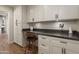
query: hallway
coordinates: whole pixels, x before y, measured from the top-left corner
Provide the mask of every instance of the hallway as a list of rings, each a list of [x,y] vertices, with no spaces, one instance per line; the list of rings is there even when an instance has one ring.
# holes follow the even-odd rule
[[[24,53],[23,50],[24,52],[23,48],[18,45],[14,43],[12,44],[8,44],[8,39],[6,34],[1,34],[0,37],[0,54],[23,54]]]

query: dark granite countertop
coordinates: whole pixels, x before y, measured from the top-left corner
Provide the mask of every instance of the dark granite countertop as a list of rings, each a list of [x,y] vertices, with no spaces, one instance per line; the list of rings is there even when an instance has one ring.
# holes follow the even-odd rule
[[[70,35],[58,33],[51,33],[39,32],[35,31],[33,32],[39,35],[44,35],[48,36],[61,38],[68,39],[75,40],[79,41],[79,37],[75,35],[69,34]]]
[[[65,32],[54,31],[50,32],[52,31],[46,31],[42,30],[44,31],[40,30],[42,31],[36,30],[32,31],[38,35],[42,35],[54,37],[62,38],[70,40],[74,40],[79,41],[79,37],[78,34],[69,34]],[[26,31],[28,31],[27,29]],[[25,30],[24,31],[25,33]]]

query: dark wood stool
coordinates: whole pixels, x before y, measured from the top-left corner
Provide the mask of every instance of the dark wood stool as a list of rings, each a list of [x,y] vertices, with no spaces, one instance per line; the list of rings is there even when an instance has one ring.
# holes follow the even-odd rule
[[[26,39],[28,44],[25,48],[28,48],[26,49],[25,49],[25,53],[36,53],[37,48],[38,47],[34,44],[37,39],[38,39],[36,34],[32,32],[27,32],[26,35],[27,36]]]

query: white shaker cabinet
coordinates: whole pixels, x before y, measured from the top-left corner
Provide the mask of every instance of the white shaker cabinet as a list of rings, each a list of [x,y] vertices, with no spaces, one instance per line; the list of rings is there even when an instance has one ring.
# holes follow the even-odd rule
[[[79,44],[79,43],[76,43],[68,42],[66,48],[66,54],[79,54],[79,46],[78,48]]]
[[[58,14],[58,9],[56,8],[59,8],[55,5],[45,5],[44,8],[44,19],[48,21],[55,20],[56,20],[55,15]]]
[[[50,54],[62,54],[63,52],[63,47],[61,45],[60,41],[55,41],[53,37],[52,38],[50,41]]]
[[[50,37],[51,36],[38,35],[38,53],[41,54],[62,54],[63,52],[63,48],[64,44],[60,43],[61,42],[56,40],[60,38]]]
[[[30,6],[30,16],[31,22],[33,18],[35,22],[38,21],[44,21],[45,20],[44,17],[44,6],[38,5],[37,6],[33,5],[34,6]]]
[[[62,54],[62,47],[57,46],[54,46],[50,47],[50,54]]]
[[[34,6],[30,6],[30,16],[31,22],[33,18],[35,22],[36,21],[46,21],[55,20],[55,14],[57,14],[57,10],[56,6],[53,6],[49,5],[51,6],[45,5],[36,5],[38,6],[32,5]]]
[[[49,52],[49,47],[50,49],[49,44],[50,37],[42,35],[38,35],[38,53],[41,54],[48,54]]]
[[[78,45],[79,47],[79,42],[77,41],[65,39],[61,38],[53,37],[42,35],[38,35],[38,53],[41,54],[79,54],[79,48]]]
[[[77,41],[64,39],[60,38],[52,37],[52,40],[50,40],[50,53],[55,54],[79,54],[79,48],[78,45],[79,47],[79,42]]]
[[[62,20],[66,19],[64,20],[69,19],[78,19],[79,17],[79,6],[75,5],[76,6],[72,5],[36,5],[38,6],[34,5],[31,5],[29,6],[30,10],[29,8],[30,14],[30,20],[32,21],[33,18],[35,22],[36,20],[37,22],[40,21],[47,21],[56,20],[56,17],[61,20]]]
[[[79,6],[67,5],[69,6],[65,5],[61,5],[63,6],[58,6],[58,14],[59,18],[57,19],[63,19],[61,20],[68,19],[78,19],[79,17]]]
[[[61,38],[52,37],[52,39],[50,41],[50,54],[64,54],[65,53],[64,49],[65,51],[66,42],[63,40],[62,42]]]
[[[50,6],[47,5],[45,6],[44,7],[44,11],[45,15],[44,13],[44,19],[49,21],[50,20],[56,20],[56,18],[57,16],[59,20],[73,19],[79,19],[79,6],[77,5],[48,5]]]
[[[62,54],[63,53],[63,49],[62,51],[64,45],[61,43],[60,42],[60,41],[54,40],[59,38],[49,37],[51,36],[38,35],[38,53],[41,54]]]

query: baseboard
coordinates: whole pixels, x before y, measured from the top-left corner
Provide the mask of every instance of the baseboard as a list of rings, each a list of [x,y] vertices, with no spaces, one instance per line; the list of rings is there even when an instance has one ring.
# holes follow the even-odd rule
[[[22,48],[24,48],[24,47],[20,45],[15,42],[12,43],[15,44]]]

